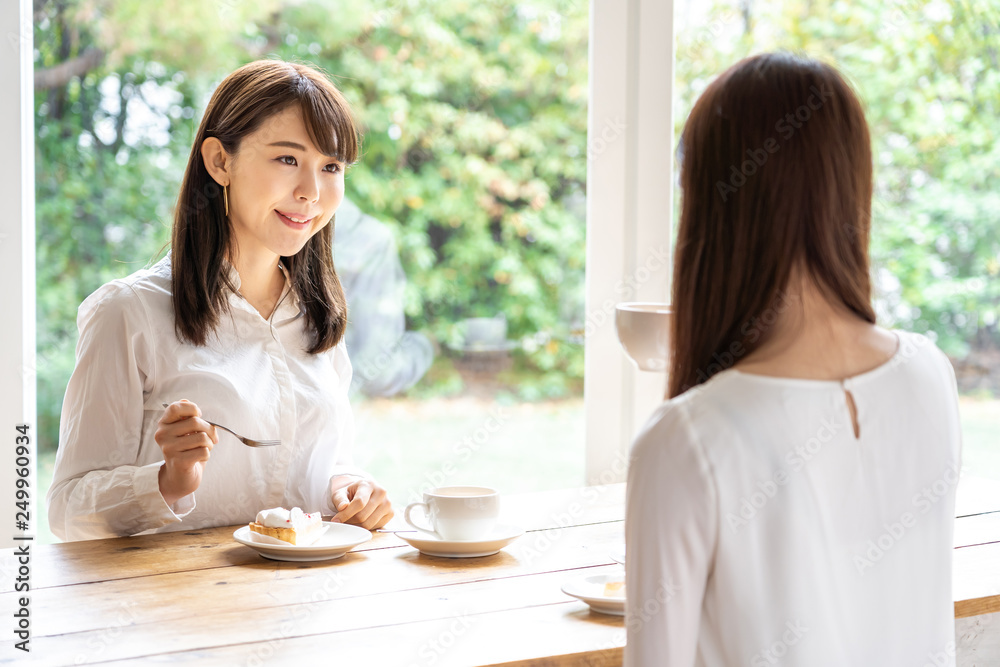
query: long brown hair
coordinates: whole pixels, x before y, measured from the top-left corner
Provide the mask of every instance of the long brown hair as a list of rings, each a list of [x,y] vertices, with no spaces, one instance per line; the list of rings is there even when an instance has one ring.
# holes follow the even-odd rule
[[[207,137],[217,137],[230,155],[237,155],[243,138],[257,130],[268,118],[298,103],[310,138],[320,151],[348,165],[357,161],[360,141],[349,103],[324,74],[306,65],[275,60],[259,60],[243,66],[225,78],[214,91],[194,141],[176,207],[171,246],[172,280],[175,329],[179,338],[203,346],[228,308],[227,290],[235,291],[227,270],[233,239],[229,222],[225,215],[222,188],[208,173],[201,154],[201,145]],[[309,352],[314,354],[333,348],[343,336],[347,315],[345,295],[332,261],[333,223],[314,235],[295,256],[281,258],[304,309],[307,325],[313,331]]]
[[[682,206],[674,257],[672,347],[668,394],[672,398],[701,383],[759,347],[774,313],[782,311],[784,294],[793,266],[799,265],[830,303],[839,304],[874,324],[868,257],[872,187],[872,162],[869,132],[858,97],[835,68],[817,61],[785,53],[757,55],[737,63],[711,83],[697,101],[685,125],[680,145]]]

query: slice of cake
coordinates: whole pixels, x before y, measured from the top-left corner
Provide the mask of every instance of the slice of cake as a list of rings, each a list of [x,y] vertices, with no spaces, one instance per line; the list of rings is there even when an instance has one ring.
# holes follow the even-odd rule
[[[625,581],[613,581],[611,582],[607,582],[604,587],[603,594],[606,597],[624,597],[625,593]]]
[[[306,546],[315,542],[324,531],[320,512],[304,513],[299,507],[293,507],[290,511],[281,507],[259,511],[256,520],[248,525],[251,531],[299,546]]]

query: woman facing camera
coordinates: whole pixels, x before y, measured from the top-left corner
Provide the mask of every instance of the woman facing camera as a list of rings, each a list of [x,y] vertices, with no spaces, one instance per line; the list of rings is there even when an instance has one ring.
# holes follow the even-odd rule
[[[698,667],[789,665],[812,667],[859,665],[913,667],[954,652],[951,556],[955,493],[961,449],[956,383],[948,359],[923,335],[879,328],[872,306],[868,255],[873,160],[868,129],[858,97],[833,67],[789,54],[767,54],[745,59],[718,77],[698,100],[682,132],[682,209],[674,262],[672,343],[668,398],[632,445],[627,498],[627,665]]]
[[[73,540],[192,529],[252,521],[259,510],[281,506],[335,514],[334,520],[375,528],[391,519],[392,510],[384,489],[352,465],[353,421],[347,394],[352,372],[343,337],[347,315],[346,302],[332,259],[333,217],[344,196],[344,170],[359,157],[358,135],[347,101],[326,77],[305,65],[259,60],[232,72],[214,91],[195,139],[176,208],[170,254],[154,266],[102,286],[79,307],[77,361],[62,408],[59,448],[48,501],[51,530],[62,539]],[[226,425],[251,438],[281,439],[281,446],[252,448],[215,429],[206,419]]]

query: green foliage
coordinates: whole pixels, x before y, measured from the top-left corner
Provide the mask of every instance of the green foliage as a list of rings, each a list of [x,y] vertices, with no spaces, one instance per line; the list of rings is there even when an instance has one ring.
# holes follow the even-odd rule
[[[439,341],[454,341],[454,323],[466,317],[506,315],[513,339],[542,332],[564,341],[581,322],[585,219],[567,208],[566,200],[584,192],[586,172],[586,93],[587,23],[584,6],[568,16],[554,13],[552,3],[442,2],[428,1],[352,7],[366,19],[353,22],[358,32],[335,43],[327,39],[328,17],[307,4],[284,14],[281,31],[289,36],[278,52],[284,59],[309,58],[340,77],[337,82],[359,112],[365,132],[363,160],[348,173],[348,192],[362,208],[385,221],[394,229],[408,278],[407,311],[410,327],[427,331]],[[579,346],[557,344],[531,353],[539,368],[567,369],[582,352]],[[313,54],[310,45],[324,43],[323,51]]]
[[[978,349],[1000,345],[1000,204],[1000,70],[1000,6],[988,0],[949,2],[914,0],[887,2],[880,0],[793,0],[762,7],[759,16],[741,16],[733,2],[719,3],[711,14],[713,21],[700,30],[678,32],[677,75],[679,106],[676,128],[678,135],[688,111],[711,77],[745,55],[780,49],[800,51],[836,65],[852,82],[865,105],[872,134],[876,182],[871,253],[878,291],[878,311],[885,324],[932,334],[946,352],[960,358]]]

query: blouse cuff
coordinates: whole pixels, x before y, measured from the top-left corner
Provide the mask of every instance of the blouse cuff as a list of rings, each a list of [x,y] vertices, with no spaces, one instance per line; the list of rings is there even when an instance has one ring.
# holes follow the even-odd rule
[[[133,487],[136,499],[140,506],[146,509],[150,522],[157,527],[180,521],[195,509],[196,505],[194,492],[179,499],[172,505],[168,505],[161,493],[159,487],[159,470],[165,462],[157,462],[136,468],[133,480]]]
[[[353,465],[337,465],[334,469],[331,475],[331,480],[339,476],[351,476],[363,479],[372,480],[373,478],[363,470]]]

